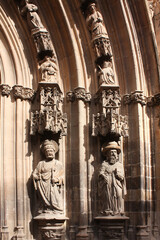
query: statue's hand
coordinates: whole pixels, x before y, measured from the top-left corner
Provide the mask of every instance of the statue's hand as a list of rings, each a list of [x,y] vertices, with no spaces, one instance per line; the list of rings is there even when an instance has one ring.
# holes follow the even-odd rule
[[[52,184],[54,185],[54,184],[59,182],[58,178],[52,178],[51,181]]]
[[[39,181],[41,179],[41,175],[39,173],[38,175],[36,174],[34,175],[33,176],[34,180]]]

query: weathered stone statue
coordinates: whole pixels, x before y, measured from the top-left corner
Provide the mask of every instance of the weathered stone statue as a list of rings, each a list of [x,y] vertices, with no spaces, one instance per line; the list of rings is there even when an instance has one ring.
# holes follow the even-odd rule
[[[37,12],[38,11],[38,7],[36,5],[29,3],[29,0],[26,0],[26,4],[21,11],[21,14],[24,15],[26,14],[27,16],[27,20],[28,24],[31,29],[39,29],[44,28],[44,27],[39,16]]]
[[[50,212],[56,215],[64,213],[63,212],[63,204],[61,192],[61,188],[63,184],[63,182],[64,174],[62,165],[59,161],[55,159],[55,154],[58,150],[58,146],[56,142],[52,140],[45,140],[41,146],[41,149],[45,155],[46,159],[44,160],[39,162],[36,168],[33,173],[33,179],[35,188],[38,193],[39,196],[42,203],[42,209],[40,209],[40,212],[50,213]]]
[[[102,151],[106,158],[102,164],[99,171],[99,177],[98,188],[100,200],[100,208],[101,214],[108,216],[109,215],[123,215],[124,213],[124,196],[126,193],[124,170],[122,163],[120,163],[118,159],[118,155],[121,151],[119,146],[118,146],[117,142],[109,142],[108,144],[104,144],[102,147]]]
[[[99,69],[98,74],[99,81],[99,85],[105,84],[106,85],[113,85],[115,83],[114,74],[112,66],[112,63],[110,62],[104,61],[102,65],[102,67],[98,66]]]
[[[91,3],[90,5],[89,3],[88,10],[87,8],[88,14],[86,20],[88,27],[89,31],[91,32],[92,38],[93,39],[97,37],[104,36],[104,37],[108,37],[108,35],[106,29],[104,25],[103,19],[101,14],[98,10],[97,12],[96,4],[95,3]]]
[[[54,63],[53,59],[47,56],[46,55],[45,59],[41,65],[40,68],[42,81],[49,82],[56,82],[57,73],[58,69],[57,71],[57,66],[55,62]]]

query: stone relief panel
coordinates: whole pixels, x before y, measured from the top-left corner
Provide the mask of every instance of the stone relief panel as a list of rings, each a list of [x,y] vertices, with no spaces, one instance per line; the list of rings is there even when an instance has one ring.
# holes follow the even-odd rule
[[[42,83],[43,82],[55,82],[56,84],[57,80],[57,74],[58,70],[56,62],[56,60],[50,57],[46,56],[42,62],[41,63],[40,68],[39,66],[41,78]]]

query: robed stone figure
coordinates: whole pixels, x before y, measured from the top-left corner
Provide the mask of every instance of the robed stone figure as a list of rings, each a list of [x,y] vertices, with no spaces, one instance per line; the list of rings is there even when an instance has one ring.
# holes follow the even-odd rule
[[[100,201],[100,210],[101,214],[108,216],[109,215],[123,215],[124,213],[124,196],[126,193],[126,189],[124,171],[123,164],[119,162],[118,158],[118,154],[119,154],[121,150],[117,143],[118,142],[111,142],[107,143],[102,146],[102,151],[106,158],[101,165],[99,172],[99,176],[98,189]]]
[[[62,165],[59,161],[55,159],[55,154],[58,150],[58,146],[56,142],[52,140],[45,140],[41,146],[41,150],[42,150],[46,158],[45,160],[39,162],[33,173],[33,177],[34,185],[39,197],[41,202],[41,206],[42,206],[39,212],[51,213],[58,214],[62,214],[63,212],[63,205],[61,188],[62,188],[64,176],[64,173]]]

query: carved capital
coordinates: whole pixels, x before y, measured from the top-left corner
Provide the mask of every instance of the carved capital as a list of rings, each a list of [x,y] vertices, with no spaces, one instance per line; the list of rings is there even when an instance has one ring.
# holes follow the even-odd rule
[[[160,93],[158,93],[153,96],[147,98],[147,105],[151,107],[153,106],[157,106],[160,105]]]
[[[90,102],[91,100],[91,94],[88,92],[86,92],[85,88],[79,87],[77,88],[75,88],[74,91],[71,91],[67,93],[67,97],[68,101],[71,101],[72,102],[76,100],[81,100],[85,102]]]
[[[32,101],[35,95],[35,91],[33,89],[22,87],[24,86],[19,85],[15,85],[14,87],[13,85],[13,94],[16,99],[18,99],[18,98],[22,100],[28,100]]]
[[[8,97],[9,96],[11,91],[11,87],[7,84],[1,84],[0,87],[0,89],[2,96],[7,96]]]
[[[123,100],[123,101],[125,105],[133,103],[139,103],[143,106],[144,104],[145,106],[147,102],[147,98],[143,95],[143,91],[137,90],[133,92],[130,93],[132,94],[128,94],[124,95]]]

